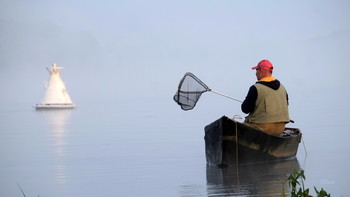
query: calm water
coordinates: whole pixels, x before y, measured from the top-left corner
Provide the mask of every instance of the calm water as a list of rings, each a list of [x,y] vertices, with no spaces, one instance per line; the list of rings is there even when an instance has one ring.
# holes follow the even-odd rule
[[[202,101],[201,106],[190,112],[182,112],[171,99],[159,102],[151,99],[147,101],[126,101],[95,103],[94,105],[80,104],[77,110],[37,111],[30,108],[31,104],[20,104],[15,109],[7,106],[0,111],[1,124],[0,129],[0,196],[15,197],[23,196],[18,184],[27,196],[56,197],[99,196],[277,196],[281,193],[283,183],[294,168],[306,170],[306,187],[323,188],[334,196],[350,196],[350,147],[348,143],[350,127],[344,108],[335,109],[329,105],[320,105],[309,103],[307,111],[301,107],[294,111],[295,117],[299,117],[296,126],[303,130],[306,149],[300,144],[297,159],[284,162],[227,167],[223,169],[206,165],[204,150],[204,126],[223,115],[228,115],[225,110],[220,111],[220,107],[204,107],[207,101]],[[236,107],[228,111],[240,109]]]

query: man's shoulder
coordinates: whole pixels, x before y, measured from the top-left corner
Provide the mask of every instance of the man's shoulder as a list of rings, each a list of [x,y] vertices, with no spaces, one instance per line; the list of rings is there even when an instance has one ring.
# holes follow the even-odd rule
[[[278,90],[281,86],[282,85],[279,80],[275,79],[277,80],[267,82],[263,81],[259,81],[255,83],[257,84],[254,84],[257,88],[262,87],[268,87],[275,90]]]
[[[257,88],[256,85],[258,84],[256,84],[252,85],[249,89],[249,93],[250,92],[254,91],[257,92]]]

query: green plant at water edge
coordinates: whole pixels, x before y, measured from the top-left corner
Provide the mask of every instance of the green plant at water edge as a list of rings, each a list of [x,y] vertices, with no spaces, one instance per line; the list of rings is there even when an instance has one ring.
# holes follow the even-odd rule
[[[289,176],[286,182],[288,182],[289,187],[291,187],[291,197],[313,197],[313,196],[309,194],[310,190],[309,188],[305,188],[304,185],[305,176],[304,174],[304,170],[302,170],[298,171],[294,169],[293,173]],[[318,191],[315,186],[314,188],[317,197],[330,197],[330,193],[329,195],[322,187],[320,191]],[[286,195],[284,189],[284,187],[281,194],[281,196],[285,197]]]

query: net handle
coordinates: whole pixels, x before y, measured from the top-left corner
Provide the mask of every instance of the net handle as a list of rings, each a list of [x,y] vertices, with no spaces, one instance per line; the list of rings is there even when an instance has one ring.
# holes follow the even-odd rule
[[[229,98],[238,102],[242,103],[242,101],[227,95],[213,90],[209,88],[208,87],[207,91],[212,92],[225,97]]]

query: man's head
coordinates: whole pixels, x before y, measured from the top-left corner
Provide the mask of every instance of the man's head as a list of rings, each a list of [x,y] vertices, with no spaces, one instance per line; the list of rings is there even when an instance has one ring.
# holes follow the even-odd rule
[[[257,66],[251,68],[256,70],[256,76],[258,80],[262,79],[262,78],[271,76],[272,75],[273,67],[272,63],[268,60],[264,59],[266,60],[261,60],[258,64]]]

